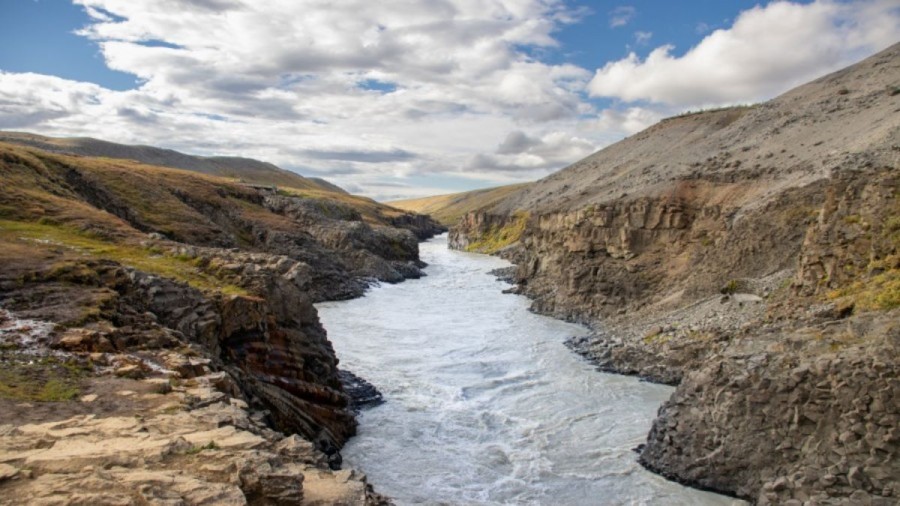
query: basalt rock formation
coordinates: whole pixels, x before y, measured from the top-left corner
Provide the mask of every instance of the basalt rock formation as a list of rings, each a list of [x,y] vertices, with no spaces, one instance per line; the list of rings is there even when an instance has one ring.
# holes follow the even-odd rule
[[[356,432],[351,402],[342,384],[338,361],[313,306],[314,301],[360,296],[375,281],[396,282],[421,275],[417,241],[442,230],[434,221],[339,193],[323,198],[286,188],[264,189],[180,170],[152,167],[133,162],[59,155],[35,149],[0,144],[0,309],[7,312],[5,325],[0,321],[0,434],[21,450],[0,455],[2,464],[18,470],[0,478],[2,497],[27,497],[42,482],[53,488],[53,494],[100,493],[106,485],[128,495],[126,482],[140,484],[143,500],[132,494],[133,502],[179,498],[191,504],[249,501],[290,503],[310,502],[311,493],[338,500],[344,492],[357,498],[349,503],[379,503],[360,475],[348,472],[337,477],[330,469],[340,469],[340,448]],[[73,456],[108,437],[120,438],[124,447],[133,431],[115,420],[133,412],[133,395],[107,391],[102,386],[109,378],[150,382],[165,391],[175,388],[181,403],[157,415],[144,428],[157,436],[149,457],[141,446],[119,458],[107,453],[96,461],[98,471],[117,466],[127,469],[107,473],[31,465],[32,455],[68,444],[58,434],[84,434],[87,440]],[[240,412],[219,413],[218,426],[232,424],[240,434],[236,454],[226,447],[215,473],[181,458],[192,454],[191,417],[203,427],[209,424],[198,410],[221,404],[240,407]],[[279,449],[285,434],[296,434],[311,442],[309,462],[298,464]],[[191,392],[200,379],[214,375],[216,394]],[[173,481],[164,469],[180,469],[186,476]],[[168,417],[183,408],[190,416]],[[315,494],[304,484],[321,483]],[[62,415],[95,416],[101,419],[77,418]],[[41,427],[21,426],[28,419]],[[197,490],[213,482],[207,494]],[[105,399],[96,405],[92,394]]]
[[[603,370],[638,375],[679,387],[660,411],[640,458],[644,465],[670,478],[766,504],[892,504],[900,493],[900,443],[894,435],[898,417],[896,357],[900,344],[900,135],[900,44],[864,61],[800,87],[763,104],[695,113],[667,119],[493,204],[467,213],[451,230],[451,247],[500,254],[516,263],[516,291],[532,298],[534,310],[591,325],[596,334],[568,343]]]
[[[53,338],[53,326],[19,318],[16,314],[4,310],[0,314],[0,341],[4,346],[4,369],[25,372],[29,366],[9,349],[28,354],[29,361],[42,361],[43,373],[60,378],[61,371],[77,371],[77,378],[70,378],[73,399],[53,402],[24,402],[20,399],[0,399],[0,504],[157,504],[170,503],[204,505],[241,504],[387,504],[386,500],[374,492],[362,474],[352,470],[332,471],[327,457],[312,443],[296,435],[287,436],[270,428],[264,413],[246,404],[232,373],[210,371],[222,365],[202,356],[204,347],[181,341],[174,331],[153,342],[129,343],[119,350],[127,336],[70,329],[58,340]],[[145,338],[152,334],[148,326],[130,337]]]

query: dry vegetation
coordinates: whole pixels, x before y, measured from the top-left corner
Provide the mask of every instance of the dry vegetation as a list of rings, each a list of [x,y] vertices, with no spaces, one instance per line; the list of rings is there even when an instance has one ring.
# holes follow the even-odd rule
[[[500,226],[492,226],[483,234],[479,236],[466,247],[466,251],[490,254],[494,254],[507,247],[519,241],[524,232],[529,218],[529,214],[525,212],[516,212],[509,221]]]
[[[251,159],[232,157],[203,157],[188,155],[170,150],[146,146],[135,146],[118,144],[90,138],[56,138],[27,133],[13,132],[0,132],[0,142],[7,142],[36,148],[51,152],[110,159],[135,161],[148,165],[182,169],[231,179],[235,182],[243,181],[249,183],[268,185],[275,185],[303,189],[343,192],[341,189],[323,180],[308,178],[265,162]]]
[[[442,224],[448,226],[454,225],[466,213],[495,203],[515,192],[527,187],[532,183],[524,183],[460,193],[389,202],[386,204],[400,209],[430,215]]]
[[[0,142],[0,257],[8,271],[31,269],[87,260],[108,260],[153,274],[177,280],[206,291],[213,290],[228,294],[243,294],[245,290],[202,270],[195,259],[180,257],[148,240],[147,232],[155,232],[177,241],[198,245],[255,248],[259,231],[278,231],[302,235],[303,227],[290,218],[270,211],[262,205],[262,196],[257,190],[222,178],[184,170],[156,167],[129,160],[62,155]],[[404,212],[365,198],[317,189],[280,188],[279,193],[321,201],[323,207],[353,214],[373,224],[386,224]]]

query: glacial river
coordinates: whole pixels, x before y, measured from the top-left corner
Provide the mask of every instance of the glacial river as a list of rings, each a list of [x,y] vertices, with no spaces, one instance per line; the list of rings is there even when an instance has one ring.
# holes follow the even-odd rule
[[[565,338],[586,333],[586,328],[530,313],[527,298],[500,293],[510,286],[493,278],[487,271],[510,264],[497,258],[448,250],[445,235],[420,245],[422,259],[430,264],[423,279],[373,288],[364,298],[316,305],[343,367],[371,381],[384,395],[387,402],[360,414],[358,434],[341,450],[346,466],[363,470],[377,490],[391,497],[399,504],[463,504],[728,505],[733,499],[684,487],[643,470],[632,449],[644,441],[658,407],[673,389],[599,372],[563,345]]]

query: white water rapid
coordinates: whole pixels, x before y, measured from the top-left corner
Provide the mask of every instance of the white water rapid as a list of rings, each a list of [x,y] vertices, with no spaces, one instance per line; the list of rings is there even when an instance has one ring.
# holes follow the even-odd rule
[[[528,312],[528,299],[500,292],[510,286],[493,278],[487,271],[510,264],[497,258],[448,250],[445,235],[420,245],[422,259],[430,264],[424,279],[373,288],[363,299],[318,304],[319,314],[340,359],[341,366],[372,382],[384,395],[387,403],[361,412],[358,433],[342,450],[346,467],[361,469],[378,491],[391,497],[399,504],[467,504],[718,505],[731,504],[733,499],[680,486],[642,469],[632,449],[644,441],[657,409],[673,389],[633,378],[601,373],[562,344],[566,338],[587,332],[585,328]]]

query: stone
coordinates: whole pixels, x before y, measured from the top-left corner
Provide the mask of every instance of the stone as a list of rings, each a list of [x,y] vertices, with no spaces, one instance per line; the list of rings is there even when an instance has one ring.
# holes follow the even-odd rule
[[[19,469],[11,465],[3,463],[0,463],[0,482],[16,477],[19,473]]]
[[[123,377],[133,379],[140,379],[144,377],[145,373],[142,368],[138,365],[134,364],[130,364],[118,368],[114,371],[115,375],[119,377]]]

